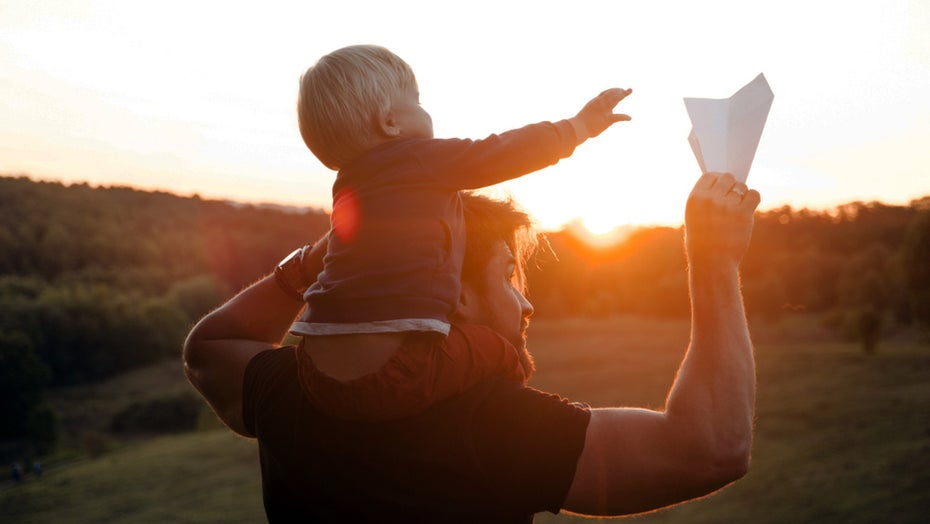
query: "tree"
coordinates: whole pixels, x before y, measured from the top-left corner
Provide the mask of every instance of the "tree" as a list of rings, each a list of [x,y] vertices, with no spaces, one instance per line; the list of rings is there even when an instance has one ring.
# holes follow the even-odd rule
[[[30,430],[43,399],[44,389],[49,377],[49,370],[42,363],[33,351],[32,345],[28,338],[20,332],[9,332],[0,331],[0,438],[30,438]]]
[[[883,317],[880,311],[873,307],[862,307],[854,313],[854,318],[856,333],[862,346],[863,351],[867,354],[873,354],[876,352],[882,327],[882,321]]]
[[[171,287],[169,294],[177,305],[185,314],[190,321],[195,321],[214,308],[222,304],[229,294],[213,276],[206,274],[202,274],[177,282]]]
[[[902,258],[904,277],[914,319],[926,329],[930,331],[930,210],[925,210],[913,220],[908,229],[902,249]]]

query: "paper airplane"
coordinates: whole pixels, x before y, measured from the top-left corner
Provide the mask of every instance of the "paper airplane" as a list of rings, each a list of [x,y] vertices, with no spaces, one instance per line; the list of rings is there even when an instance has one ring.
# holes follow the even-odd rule
[[[773,100],[773,94],[764,76],[760,74],[728,99],[683,98],[692,124],[692,129],[688,139],[695,156],[703,173],[710,172],[730,173],[738,180],[745,183]]]

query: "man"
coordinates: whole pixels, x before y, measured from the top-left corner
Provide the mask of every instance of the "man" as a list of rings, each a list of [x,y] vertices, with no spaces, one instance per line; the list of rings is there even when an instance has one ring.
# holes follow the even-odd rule
[[[374,424],[324,417],[301,395],[293,347],[278,348],[300,307],[286,278],[265,277],[204,318],[191,333],[184,347],[186,373],[226,425],[238,433],[259,439],[265,507],[269,520],[443,522],[531,522],[534,512],[564,510],[588,515],[618,515],[642,512],[705,495],[743,476],[748,466],[752,435],[755,379],[753,354],[739,288],[738,266],[751,237],[753,213],[761,197],[728,174],[704,174],[695,185],[686,208],[686,249],[688,253],[692,310],[692,339],[663,411],[628,408],[590,409],[512,382],[490,379],[416,417]],[[505,203],[473,196],[466,198],[467,247],[457,321],[486,324],[515,346],[531,365],[523,334],[533,309],[522,293],[523,252],[519,234],[528,232],[529,218]],[[391,357],[391,347],[382,347],[378,359],[367,353],[310,351],[321,372],[345,380],[363,376]],[[303,257],[303,273],[316,275],[326,248],[322,241]]]

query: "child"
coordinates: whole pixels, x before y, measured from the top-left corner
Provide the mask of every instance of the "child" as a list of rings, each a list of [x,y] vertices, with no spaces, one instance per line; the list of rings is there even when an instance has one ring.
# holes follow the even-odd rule
[[[488,186],[536,171],[572,154],[576,146],[628,117],[611,111],[631,90],[610,89],[593,98],[575,117],[554,123],[542,122],[480,140],[434,139],[430,115],[420,106],[416,79],[410,67],[393,53],[379,46],[363,45],[342,48],[323,57],[302,75],[298,103],[299,130],[307,146],[324,165],[339,172],[333,187],[332,227],[322,273],[304,295],[308,307],[290,331],[304,338],[298,351],[300,379],[304,390],[322,411],[347,419],[380,420],[413,415],[487,377],[500,376],[522,383],[527,378],[516,349],[487,327],[449,324],[459,298],[465,232],[459,191]],[[399,350],[379,370],[355,380],[339,381],[321,372],[310,357],[309,345],[329,343],[338,334],[338,344],[378,346],[379,336],[404,338]]]

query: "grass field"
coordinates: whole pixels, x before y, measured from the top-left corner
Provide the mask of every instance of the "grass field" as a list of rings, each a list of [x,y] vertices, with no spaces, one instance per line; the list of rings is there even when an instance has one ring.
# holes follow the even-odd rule
[[[811,522],[825,523],[927,522],[930,506],[930,349],[902,338],[882,343],[876,355],[864,355],[856,345],[837,342],[806,319],[792,319],[777,326],[754,330],[758,367],[757,433],[749,476],[711,497],[630,520],[642,523],[762,523]],[[263,522],[256,445],[219,428],[190,433],[119,444],[97,458],[86,458],[48,469],[43,477],[0,489],[0,522],[37,522]],[[530,343],[539,369],[532,385],[596,406],[631,405],[660,408],[688,341],[688,322],[620,318],[599,320],[539,321],[532,326]],[[72,396],[72,410],[81,394],[84,404],[100,409],[114,398],[182,387],[184,378],[169,365],[154,368]],[[587,521],[577,516],[540,514],[535,521],[545,524]]]

